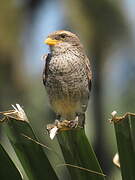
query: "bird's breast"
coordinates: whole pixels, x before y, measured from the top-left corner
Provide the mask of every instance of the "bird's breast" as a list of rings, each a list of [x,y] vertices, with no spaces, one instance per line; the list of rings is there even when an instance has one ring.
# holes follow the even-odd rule
[[[71,115],[75,114],[75,112],[79,112],[82,111],[81,108],[84,99],[87,99],[88,102],[88,81],[85,67],[80,60],[75,57],[74,56],[70,57],[67,56],[62,58],[62,57],[57,56],[52,58],[49,64],[49,69],[46,84],[46,88],[49,96],[50,102],[54,110],[59,113],[66,117],[70,117],[68,116]]]
[[[62,98],[64,99],[57,99],[54,101],[52,101],[52,106],[55,111],[56,113],[57,111],[57,113],[62,115],[63,118],[64,116],[67,120],[70,119],[75,118],[75,114],[76,112],[80,112],[81,111],[81,107],[79,102],[80,101],[76,102],[72,100],[67,98]]]
[[[73,54],[68,53],[65,53],[58,55],[51,58],[51,60],[49,64],[49,70],[54,74],[56,74],[65,75],[65,74],[74,72],[79,66],[81,62],[80,59]]]

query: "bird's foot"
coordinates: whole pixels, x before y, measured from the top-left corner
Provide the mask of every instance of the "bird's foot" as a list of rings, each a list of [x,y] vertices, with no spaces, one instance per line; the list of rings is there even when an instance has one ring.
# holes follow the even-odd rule
[[[72,129],[73,128],[77,128],[79,123],[78,119],[78,115],[75,119],[76,120],[70,120],[68,124],[68,127]]]
[[[63,130],[68,130],[73,128],[77,128],[79,123],[78,116],[74,119],[76,120],[69,120],[71,121],[67,120],[60,121],[57,119],[55,120],[54,125],[55,126],[59,127],[58,128],[58,129]]]
[[[54,123],[52,124],[47,124],[47,128],[46,128],[49,133],[50,131],[50,130],[56,127],[59,129],[61,128],[61,121],[57,119],[56,119]]]
[[[78,119],[78,115],[75,119],[76,120],[69,120],[71,121],[67,120],[60,121],[56,119],[54,123],[52,124],[48,124],[47,126],[47,130],[49,134],[51,139],[52,139],[54,138],[56,134],[58,134],[59,131],[65,131],[74,129],[79,127],[79,128],[81,127],[77,124],[79,124],[78,121],[79,123]]]
[[[60,120],[56,119],[54,123],[54,125],[58,126],[60,124]]]
[[[49,131],[55,127],[59,128],[57,129],[61,131],[66,130],[70,130],[71,129],[80,127],[79,124],[78,116],[74,119],[76,120],[69,120],[71,121],[67,120],[59,121],[57,118],[53,124],[48,124],[47,127],[48,132]]]

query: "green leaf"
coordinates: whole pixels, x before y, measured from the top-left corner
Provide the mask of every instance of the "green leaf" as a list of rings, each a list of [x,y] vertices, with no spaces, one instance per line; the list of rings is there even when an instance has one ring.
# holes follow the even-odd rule
[[[6,117],[8,120],[6,124],[6,130],[10,141],[22,165],[29,179],[30,180],[43,180],[47,179],[56,180],[58,179],[50,163],[43,150],[41,146],[35,142],[30,140],[25,137],[29,137],[34,140],[37,141],[37,139],[31,127],[23,110],[18,104],[16,109],[16,107],[13,108],[16,110],[8,111],[3,113]]]
[[[58,140],[60,144],[63,154],[64,158],[68,168],[71,175],[71,179],[82,180],[90,179],[91,180],[104,180],[105,178],[104,176],[97,160],[94,152],[88,141],[87,137],[86,137],[84,129],[77,129],[75,130],[63,131],[58,134]]]
[[[7,180],[11,179],[16,180],[20,180],[22,179],[20,174],[18,170],[15,166],[14,164],[4,149],[0,143],[0,179],[3,180]]]
[[[120,162],[122,177],[123,180],[128,180],[126,179],[134,180],[135,178],[135,147],[134,149],[135,139],[132,137],[135,137],[135,115],[131,114],[133,113],[128,113],[121,117],[115,117],[113,118],[115,130],[117,143],[118,150]]]

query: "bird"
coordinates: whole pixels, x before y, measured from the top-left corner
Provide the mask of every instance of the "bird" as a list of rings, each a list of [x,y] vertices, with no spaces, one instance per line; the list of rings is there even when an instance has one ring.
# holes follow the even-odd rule
[[[70,128],[74,128],[78,126],[83,128],[85,124],[85,112],[86,112],[90,95],[92,80],[92,74],[90,62],[84,50],[84,48],[79,39],[77,35],[69,31],[63,30],[59,30],[49,34],[47,38],[44,42],[45,44],[49,45],[50,52],[46,55],[42,56],[45,62],[42,78],[43,76],[43,83],[47,92],[52,109],[56,115],[56,119],[54,120],[61,122],[65,120],[69,121]]]

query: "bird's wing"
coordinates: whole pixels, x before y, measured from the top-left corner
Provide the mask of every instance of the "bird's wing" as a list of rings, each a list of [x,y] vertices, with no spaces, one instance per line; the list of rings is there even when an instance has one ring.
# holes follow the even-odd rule
[[[89,59],[86,57],[85,57],[86,71],[88,79],[89,89],[90,92],[91,90],[92,81],[91,83],[92,80],[92,73]]]
[[[51,59],[51,54],[47,53],[49,54],[43,56],[42,58],[45,62],[45,64],[42,77],[43,79],[43,83],[46,87],[46,82],[48,74],[48,69],[49,71],[48,66]]]

